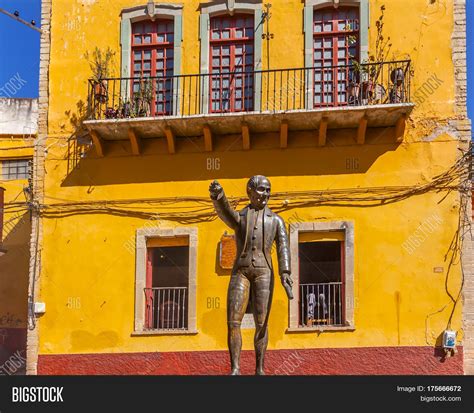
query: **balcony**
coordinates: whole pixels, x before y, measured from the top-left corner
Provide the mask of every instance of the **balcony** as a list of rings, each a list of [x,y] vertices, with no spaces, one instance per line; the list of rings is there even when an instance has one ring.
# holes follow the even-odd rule
[[[99,82],[89,81],[88,111],[89,119],[84,122],[96,146],[99,156],[104,155],[104,140],[130,140],[133,153],[140,154],[140,140],[150,138],[166,138],[169,152],[175,153],[175,140],[180,137],[203,136],[205,151],[212,151],[214,136],[230,134],[241,134],[243,149],[250,149],[250,134],[278,132],[280,136],[280,147],[286,147],[288,140],[288,131],[317,130],[316,141],[319,146],[326,145],[326,133],[327,129],[348,128],[357,128],[355,139],[358,144],[364,144],[366,130],[370,127],[395,127],[395,139],[400,141],[403,136],[406,120],[414,106],[410,101],[411,74],[409,60],[342,66],[268,70],[248,72],[228,72],[140,78],[109,78]]]

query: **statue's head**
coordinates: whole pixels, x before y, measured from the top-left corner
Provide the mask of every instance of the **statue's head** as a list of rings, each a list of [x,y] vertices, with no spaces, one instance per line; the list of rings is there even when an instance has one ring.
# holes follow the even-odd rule
[[[256,175],[249,179],[247,186],[247,193],[251,204],[254,208],[259,209],[263,209],[267,204],[270,197],[271,185],[269,180],[264,176],[260,175]]]

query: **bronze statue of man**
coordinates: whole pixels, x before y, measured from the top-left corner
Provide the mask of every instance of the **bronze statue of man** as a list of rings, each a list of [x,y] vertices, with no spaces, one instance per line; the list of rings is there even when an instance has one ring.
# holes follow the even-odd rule
[[[280,277],[289,299],[293,298],[291,287],[293,283],[291,278],[290,263],[290,256],[287,233],[283,219],[275,213],[271,211],[267,205],[270,195],[270,182],[265,176],[257,175],[249,179],[247,186],[247,193],[251,203],[240,211],[235,211],[230,205],[225,195],[222,187],[216,180],[212,182],[209,189],[211,198],[218,216],[230,227],[235,231],[235,238],[237,246],[237,253],[232,272],[228,290],[227,303],[228,342],[231,361],[231,375],[240,375],[240,357],[242,342],[240,326],[250,300],[256,327],[254,342],[256,354],[256,375],[264,375],[264,357],[268,342],[268,321],[271,305],[274,281],[271,254],[273,243],[276,242]]]

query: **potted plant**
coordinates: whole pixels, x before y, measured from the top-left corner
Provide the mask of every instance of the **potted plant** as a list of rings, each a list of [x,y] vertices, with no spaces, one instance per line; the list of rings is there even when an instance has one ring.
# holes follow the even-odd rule
[[[114,61],[115,52],[109,47],[104,51],[96,47],[92,53],[86,51],[85,57],[89,62],[92,73],[92,84],[95,100],[101,103],[106,103],[108,96],[108,86],[107,79],[111,76],[112,68]]]
[[[390,78],[393,85],[389,97],[390,103],[402,103],[404,100],[404,92],[403,88],[405,77],[405,71],[401,68],[396,68],[391,71]]]
[[[355,99],[361,98],[363,104],[370,104],[382,100],[386,92],[385,87],[377,83],[383,67],[383,63],[391,48],[390,37],[385,39],[383,35],[385,6],[381,5],[381,14],[376,22],[377,34],[375,48],[375,53],[369,56],[368,60],[359,62],[351,55],[351,62],[354,80],[352,86],[349,82],[348,90],[349,96]],[[348,36],[350,42],[352,36]]]
[[[134,112],[135,116],[140,117],[145,117],[150,116],[151,111],[151,107],[153,99],[153,80],[148,77],[140,79],[138,92],[135,92],[134,97],[134,101],[135,105]]]

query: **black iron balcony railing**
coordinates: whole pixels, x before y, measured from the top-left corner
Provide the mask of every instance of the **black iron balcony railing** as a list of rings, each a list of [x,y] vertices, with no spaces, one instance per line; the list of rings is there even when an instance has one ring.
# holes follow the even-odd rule
[[[89,112],[91,120],[174,116],[180,117],[207,114],[245,112],[274,112],[317,109],[321,108],[410,103],[410,60],[377,63],[357,64],[339,66],[236,72],[226,72],[158,77],[110,78],[99,81],[89,80]]]
[[[300,326],[316,326],[320,325],[331,326],[337,326],[344,325],[344,294],[342,282],[330,282],[326,283],[300,284]]]
[[[176,330],[187,329],[188,323],[187,315],[188,311],[188,291],[187,287],[170,287],[166,288],[144,288],[146,302],[145,323],[145,329],[150,330]]]

